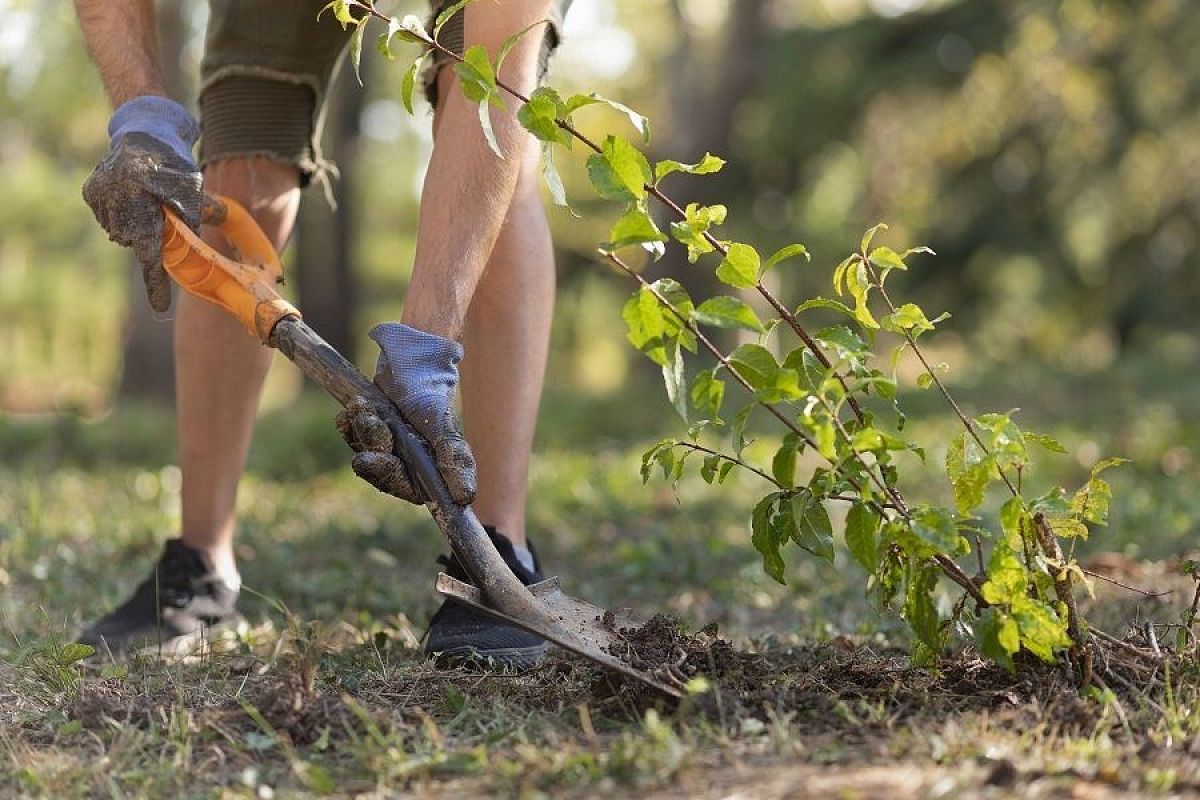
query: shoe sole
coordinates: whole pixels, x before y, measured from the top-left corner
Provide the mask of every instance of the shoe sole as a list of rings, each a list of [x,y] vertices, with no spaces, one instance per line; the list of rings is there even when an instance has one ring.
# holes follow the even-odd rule
[[[246,625],[246,620],[239,615],[223,622],[201,628],[193,632],[162,641],[141,640],[145,643],[125,647],[120,650],[113,650],[106,646],[96,647],[96,653],[88,659],[94,662],[118,663],[137,657],[173,662],[186,662],[208,654],[231,651],[236,648],[239,635]]]
[[[440,667],[475,666],[485,668],[519,671],[525,671],[534,668],[543,660],[549,649],[549,643],[545,642],[538,645],[520,648],[500,648],[483,651],[469,645],[464,645],[425,653]]]

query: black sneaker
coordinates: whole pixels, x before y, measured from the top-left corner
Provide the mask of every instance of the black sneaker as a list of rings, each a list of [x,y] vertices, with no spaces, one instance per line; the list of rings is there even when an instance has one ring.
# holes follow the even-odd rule
[[[535,634],[496,619],[453,600],[447,598],[432,618],[425,637],[424,652],[442,666],[471,664],[517,670],[530,669],[540,661],[549,648],[549,643]],[[531,571],[519,562],[509,539],[486,525],[485,530],[505,562],[523,584],[529,585],[543,580],[536,553],[531,544],[527,545],[534,556],[535,568]],[[471,579],[456,557],[441,555],[438,559],[450,576],[470,584]]]
[[[79,642],[96,648],[96,658],[105,660],[122,658],[136,652],[173,657],[192,655],[221,632],[234,630],[242,620],[235,607],[238,592],[213,573],[203,556],[177,539],[166,541],[163,553],[150,576],[138,586],[129,600],[112,612],[87,626],[78,638]]]

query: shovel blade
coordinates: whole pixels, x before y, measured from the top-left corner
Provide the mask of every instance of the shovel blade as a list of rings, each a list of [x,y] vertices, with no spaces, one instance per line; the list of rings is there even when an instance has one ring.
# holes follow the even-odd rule
[[[479,589],[440,572],[435,587],[439,594],[538,635],[555,644],[603,666],[636,679],[670,696],[682,698],[683,692],[679,686],[644,670],[639,670],[615,655],[625,649],[622,629],[636,627],[638,623],[627,609],[608,611],[566,594],[561,589],[558,578],[554,577],[529,586],[530,595],[553,622],[549,623],[538,620],[525,620],[507,615],[487,605]]]

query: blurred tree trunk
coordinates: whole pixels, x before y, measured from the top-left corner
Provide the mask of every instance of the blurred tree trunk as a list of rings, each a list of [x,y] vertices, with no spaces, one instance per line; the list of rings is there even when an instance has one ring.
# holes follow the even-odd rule
[[[331,85],[327,110],[324,153],[338,168],[341,175],[330,183],[337,209],[330,211],[324,191],[318,186],[304,193],[297,225],[297,254],[293,272],[300,306],[308,323],[337,350],[353,359],[356,338],[353,328],[359,297],[356,263],[357,160],[359,151],[359,123],[364,101],[364,91],[344,60]],[[364,59],[361,66],[366,73],[370,59]]]
[[[119,399],[138,398],[171,403],[174,399],[173,348],[173,317],[158,320],[146,299],[140,266],[130,257],[130,310],[126,325],[117,395]],[[191,77],[185,74],[182,58],[191,31],[186,15],[191,5],[184,0],[158,0],[158,31],[163,72],[168,92],[181,103],[192,96]]]
[[[761,51],[769,33],[768,0],[734,0],[730,5],[722,36],[709,48],[696,42],[679,0],[669,3],[675,20],[675,46],[668,57],[664,72],[668,85],[670,133],[658,140],[664,151],[654,153],[655,159],[670,158],[687,162],[698,162],[706,150],[727,160],[722,172],[701,177],[668,179],[667,190],[680,203],[695,202],[705,205],[728,204],[748,179],[740,173],[737,156],[731,152],[738,107],[745,97],[752,95],[762,75]],[[709,270],[687,265],[686,250],[678,244],[668,247],[665,256],[652,269],[654,274],[676,276],[695,298],[724,294],[740,294],[751,303],[758,301],[748,292],[736,292],[716,281],[713,261]],[[737,338],[737,333],[713,332],[713,338],[728,342]],[[745,218],[749,209],[729,207],[730,218],[740,215]],[[664,232],[675,217],[666,213],[660,219]],[[727,238],[719,229],[713,233],[719,238]]]

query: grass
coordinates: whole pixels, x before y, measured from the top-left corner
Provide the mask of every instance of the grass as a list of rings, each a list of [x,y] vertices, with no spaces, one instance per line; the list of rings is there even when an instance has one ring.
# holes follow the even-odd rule
[[[435,669],[419,657],[418,640],[436,603],[431,586],[442,544],[423,512],[379,496],[349,475],[323,399],[313,399],[264,420],[241,493],[239,552],[249,627],[230,648],[185,665],[140,661],[99,672],[79,670],[69,639],[84,619],[122,599],[177,526],[179,475],[162,443],[171,441],[169,417],[155,410],[128,409],[102,420],[0,418],[0,795],[39,797],[280,797],[425,795],[943,797],[1180,795],[1200,790],[1200,674],[1184,663],[1164,678],[1172,691],[1143,691],[1149,676],[1128,673],[1128,684],[1081,697],[1059,670],[1030,665],[1012,677],[965,652],[949,654],[936,672],[911,667],[899,624],[864,604],[860,574],[840,553],[834,565],[814,563],[792,552],[785,587],[764,577],[745,530],[746,509],[762,488],[747,476],[718,496],[697,479],[641,486],[637,456],[663,422],[654,401],[630,413],[628,397],[588,404],[550,396],[532,477],[531,525],[546,563],[569,591],[599,604],[668,611],[693,630],[714,621],[737,649],[728,662],[688,662],[713,677],[708,690],[674,708],[608,682],[589,665],[561,656],[523,677]],[[1115,632],[1134,619],[1174,620],[1192,587],[1169,563],[1193,547],[1196,473],[1190,394],[1168,388],[1155,403],[1126,388],[1103,397],[1094,416],[1053,399],[1144,378],[1138,369],[1119,365],[1112,375],[1040,381],[1046,401],[1025,413],[1072,450],[1049,469],[1053,479],[1078,480],[1101,452],[1136,456],[1137,463],[1115,478],[1114,526],[1083,553],[1127,582],[1176,590],[1166,599],[1150,599],[1100,584],[1089,614]],[[911,430],[935,450],[952,429],[917,418]],[[985,384],[966,388],[966,404],[995,407],[1004,392]],[[944,491],[930,480],[920,491]]]

